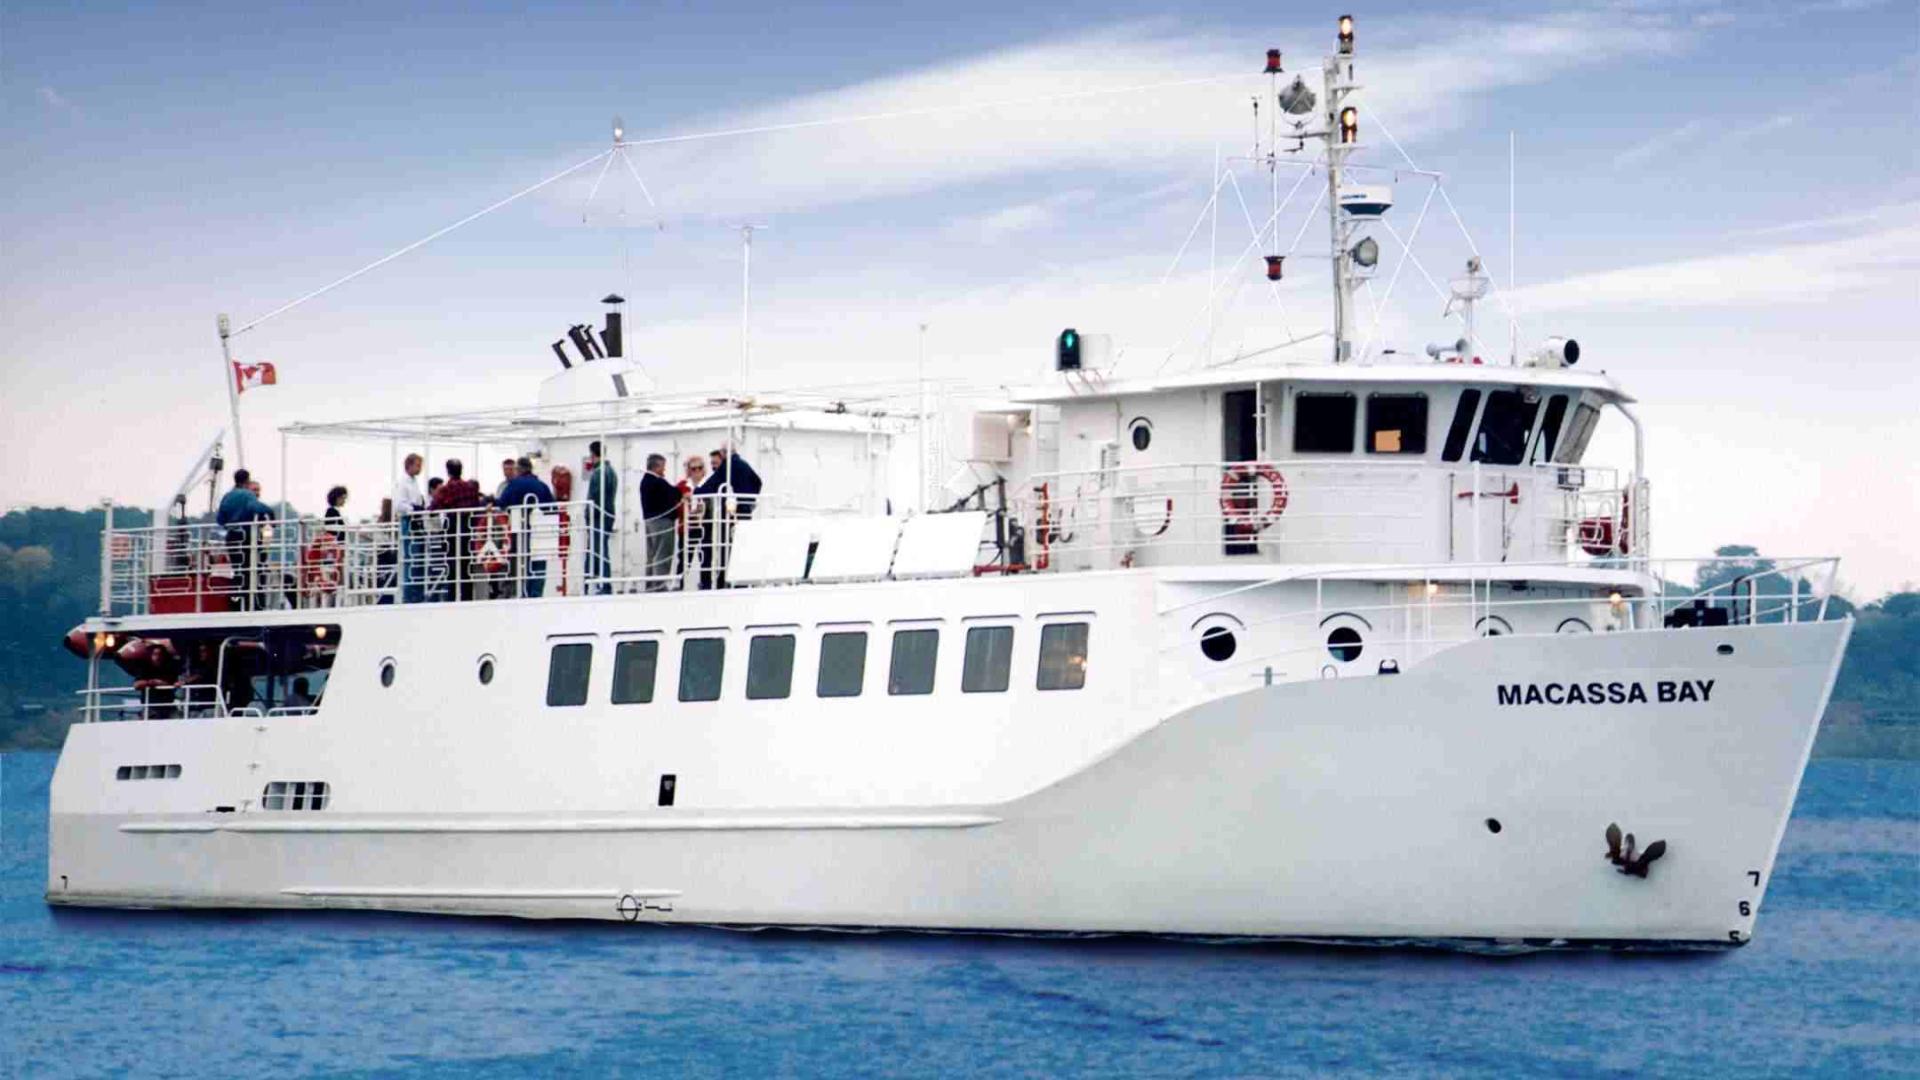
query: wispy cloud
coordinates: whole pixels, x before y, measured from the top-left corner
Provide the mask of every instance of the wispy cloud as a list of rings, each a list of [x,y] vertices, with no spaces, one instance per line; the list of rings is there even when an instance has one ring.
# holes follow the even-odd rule
[[[1517,305],[1525,312],[1630,309],[1648,310],[1746,307],[1823,302],[1843,294],[1903,284],[1910,288],[1916,272],[1915,252],[1920,251],[1920,221],[1907,221],[1889,228],[1839,240],[1783,245],[1740,252],[1694,257],[1594,273],[1521,289],[1515,296]]]
[[[1087,189],[1075,189],[1036,200],[1017,203],[980,214],[963,216],[950,222],[943,230],[948,236],[958,239],[997,243],[1018,235],[1056,224],[1076,207],[1093,202],[1096,193]]]
[[[1686,145],[1697,137],[1707,127],[1704,120],[1696,118],[1674,128],[1659,133],[1616,155],[1612,166],[1617,170],[1635,168],[1669,151]]]
[[[1727,234],[1731,236],[1761,236],[1808,232],[1843,230],[1855,226],[1884,221],[1908,219],[1920,220],[1920,203],[1902,203],[1886,205],[1852,213],[1815,217],[1782,222],[1766,226],[1737,230]]]
[[[640,148],[634,158],[670,214],[712,217],[814,208],[1012,178],[1075,170],[1162,177],[1190,169],[1219,146],[1237,152],[1247,140],[1247,92],[1265,89],[1264,77],[1251,75],[1216,82],[1018,107],[998,107]],[[906,111],[969,102],[1020,100],[1242,72],[1249,67],[1244,39],[1129,23],[1064,40],[1012,47],[921,70],[794,98],[777,106],[701,117],[675,127],[687,131],[724,130]],[[1363,108],[1376,110],[1409,145],[1454,129],[1467,120],[1473,98],[1499,88],[1538,83],[1628,56],[1681,47],[1689,31],[1674,24],[1593,12],[1551,15],[1497,22],[1432,24],[1425,33],[1369,48]],[[577,203],[591,178],[553,197]],[[1320,28],[1275,36],[1278,41],[1324,37]]]

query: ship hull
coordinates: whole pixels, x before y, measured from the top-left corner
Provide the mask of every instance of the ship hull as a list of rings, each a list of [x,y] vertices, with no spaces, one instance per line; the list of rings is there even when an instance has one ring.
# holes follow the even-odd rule
[[[737,806],[593,812],[563,807],[520,813],[121,813],[89,810],[85,779],[138,752],[124,744],[172,727],[245,756],[264,726],[256,721],[76,725],[56,774],[47,898],[50,904],[115,907],[344,908],[662,923],[1040,933],[1130,933],[1300,939],[1703,946],[1743,944],[1750,936],[1851,624],[1844,622],[1482,640],[1461,644],[1401,674],[1267,685],[1177,710],[1048,783],[1004,801],[940,805],[825,807]],[[1621,873],[1606,856],[1609,823],[1667,850],[1641,877]]]

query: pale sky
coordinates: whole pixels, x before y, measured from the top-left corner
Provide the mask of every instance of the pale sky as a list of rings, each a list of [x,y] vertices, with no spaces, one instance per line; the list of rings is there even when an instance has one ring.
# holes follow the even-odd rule
[[[972,4],[705,5],[686,9],[213,5],[133,12],[89,5],[0,9],[0,432],[6,454],[0,506],[160,502],[227,418],[214,315],[245,322],[603,148],[615,114],[633,138],[1032,98],[1214,77],[1213,83],[638,148],[631,155],[659,208],[656,215],[617,163],[589,205],[589,168],[238,338],[237,357],[276,363],[282,385],[245,396],[249,467],[275,485],[281,423],[530,403],[563,326],[591,318],[609,289],[629,296],[629,348],[665,390],[730,386],[738,355],[739,241],[731,226],[755,221],[755,376],[778,387],[907,376],[924,321],[932,366],[945,377],[1018,381],[1042,366],[1060,326],[1115,335],[1127,372],[1150,370],[1195,333],[1207,296],[1207,229],[1159,286],[1209,193],[1217,148],[1235,179],[1222,203],[1219,273],[1239,254],[1272,207],[1269,176],[1244,161],[1266,47],[1312,78],[1342,9],[1242,3]],[[1425,169],[1437,170],[1503,293],[1512,278],[1523,343],[1569,335],[1642,402],[1653,487],[1655,555],[1682,557],[1741,541],[1775,555],[1840,554],[1849,591],[1864,600],[1919,577],[1920,479],[1913,462],[1920,268],[1920,10],[1912,1],[1728,3],[1677,2],[1357,8],[1365,161],[1402,164],[1384,129]],[[1220,349],[1325,327],[1324,263],[1288,277],[1276,302],[1247,264],[1221,293]],[[358,514],[374,510],[388,458],[383,447],[342,455],[299,449],[285,494],[308,509],[335,480],[355,486]],[[1408,351],[1455,336],[1430,285],[1410,266],[1383,312],[1377,339]],[[1436,199],[1413,247],[1442,282],[1470,250],[1445,203]],[[1281,238],[1317,254],[1311,183],[1280,217]],[[1428,184],[1402,174],[1391,220],[1404,237],[1414,228]],[[1508,262],[1508,132],[1517,142],[1517,266]],[[1590,454],[1628,463],[1625,433],[1614,419]],[[1505,319],[1488,303],[1481,331],[1504,341]]]

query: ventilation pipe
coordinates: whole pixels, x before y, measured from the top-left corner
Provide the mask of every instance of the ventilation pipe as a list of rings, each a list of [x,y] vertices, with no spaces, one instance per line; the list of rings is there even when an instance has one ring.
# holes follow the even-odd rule
[[[553,342],[551,346],[563,367],[569,370],[572,366],[571,361],[564,347],[564,339]]]
[[[583,359],[583,362],[589,362],[595,358],[594,351],[584,332],[584,324],[576,324],[569,327],[567,332],[568,336]]]
[[[617,294],[610,294],[601,301],[610,308],[605,314],[605,326],[602,336],[607,356],[611,358],[619,358],[623,356],[623,314],[621,308],[625,299]]]

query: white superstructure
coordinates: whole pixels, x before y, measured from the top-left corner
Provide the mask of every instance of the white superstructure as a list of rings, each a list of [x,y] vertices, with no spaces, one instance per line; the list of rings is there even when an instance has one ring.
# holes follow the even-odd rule
[[[1324,130],[1277,133],[1273,144],[1325,138],[1337,311],[1331,363],[1246,362],[1142,378],[1082,364],[1081,335],[1067,331],[1050,379],[933,421],[904,393],[683,397],[659,392],[621,353],[618,326],[573,337],[579,356],[524,409],[288,427],[287,439],[364,439],[481,462],[526,455],[555,498],[334,526],[315,519],[108,529],[100,611],[68,639],[87,663],[86,719],[71,730],[53,782],[48,901],[109,906],[355,907],[679,923],[1562,944],[1723,945],[1748,939],[1851,624],[1823,619],[1832,559],[1784,560],[1763,569],[1650,559],[1651,492],[1629,395],[1562,341],[1522,363],[1482,364],[1471,309],[1487,291],[1476,260],[1457,289],[1467,336],[1426,362],[1350,346],[1356,272],[1378,260],[1364,226],[1392,206],[1392,189],[1341,184],[1355,138],[1350,21],[1324,71]],[[730,446],[723,483],[649,519],[637,484],[651,454],[682,462]],[[950,507],[892,496],[930,458],[957,467]],[[1592,431],[1610,415],[1635,431],[1632,462],[1588,462]],[[1299,81],[1277,94],[1274,114],[1312,115],[1315,96]],[[578,469],[594,445],[618,482]]]

